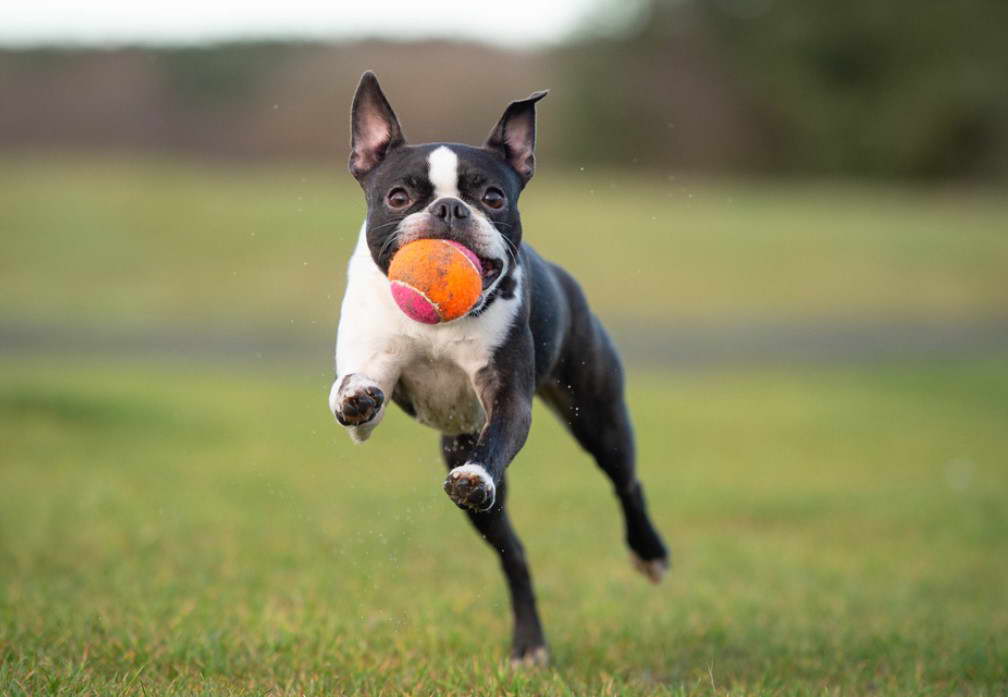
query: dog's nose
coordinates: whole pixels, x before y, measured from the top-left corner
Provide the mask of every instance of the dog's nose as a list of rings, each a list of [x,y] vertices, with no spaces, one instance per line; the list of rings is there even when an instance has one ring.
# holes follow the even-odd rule
[[[450,226],[457,220],[461,220],[469,217],[469,209],[461,200],[451,197],[446,197],[436,201],[429,207],[429,211],[437,218],[443,221]]]

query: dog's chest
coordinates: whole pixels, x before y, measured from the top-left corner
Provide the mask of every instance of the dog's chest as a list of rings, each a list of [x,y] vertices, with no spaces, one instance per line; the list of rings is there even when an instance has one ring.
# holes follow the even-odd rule
[[[478,433],[485,423],[486,415],[469,376],[463,368],[450,359],[421,356],[414,359],[403,368],[396,390],[396,397],[412,410],[418,421],[447,435],[456,435],[464,433]]]
[[[493,354],[505,342],[520,307],[522,267],[513,269],[514,292],[508,297],[501,297],[477,316],[468,316],[446,324],[428,325],[416,322],[401,312],[392,299],[387,279],[373,262],[362,226],[357,248],[351,260],[346,294],[343,302],[337,350],[337,364],[341,375],[356,371],[365,374],[376,364],[383,370],[394,370],[396,381],[392,390],[392,398],[422,423],[449,435],[480,432],[488,418],[476,390],[477,376],[486,370],[493,370]]]

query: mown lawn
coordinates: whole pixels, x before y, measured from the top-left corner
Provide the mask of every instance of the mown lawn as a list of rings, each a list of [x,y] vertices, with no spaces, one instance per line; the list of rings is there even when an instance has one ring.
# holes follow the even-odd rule
[[[1008,687],[1008,363],[1003,360],[850,368],[747,370],[685,374],[632,371],[631,400],[639,431],[641,467],[655,515],[674,553],[674,569],[662,586],[653,588],[629,568],[608,486],[545,411],[537,411],[532,439],[511,469],[514,518],[529,551],[555,666],[545,671],[514,674],[504,667],[509,625],[505,591],[494,559],[440,490],[442,470],[431,433],[393,413],[367,445],[353,447],[324,407],[329,367],[128,363],[39,356],[0,363],[0,695],[378,695],[705,695],[1003,695]]]
[[[365,447],[353,447],[325,408],[332,367],[327,362],[227,359],[219,345],[205,362],[83,355],[72,342],[0,354],[0,695],[484,695],[809,695],[1000,695],[1008,692],[1008,358],[853,366],[756,366],[688,373],[630,365],[632,404],[652,510],[674,553],[674,568],[662,587],[652,587],[630,569],[609,485],[546,412],[537,410],[532,438],[511,470],[513,514],[530,556],[554,663],[548,671],[513,673],[505,667],[510,622],[504,585],[494,558],[440,489],[443,472],[432,433],[393,413]],[[796,182],[721,182],[585,171],[552,171],[544,161],[522,204],[528,240],[575,272],[606,322],[634,330],[708,322],[922,320],[938,323],[1005,316],[1008,205],[998,193]],[[363,214],[360,193],[341,165],[219,166],[192,162],[9,158],[0,164],[1,326],[28,326],[55,340],[81,332],[178,338],[296,335],[323,356],[334,332],[346,258]]]

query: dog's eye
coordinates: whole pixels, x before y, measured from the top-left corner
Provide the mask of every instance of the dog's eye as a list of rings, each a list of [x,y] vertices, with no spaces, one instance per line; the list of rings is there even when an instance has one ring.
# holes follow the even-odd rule
[[[505,199],[503,194],[499,189],[492,187],[487,189],[482,198],[482,202],[489,207],[493,209],[499,209],[504,205]]]
[[[410,195],[401,186],[393,189],[388,193],[387,198],[388,205],[392,208],[399,209],[406,207],[411,203]]]

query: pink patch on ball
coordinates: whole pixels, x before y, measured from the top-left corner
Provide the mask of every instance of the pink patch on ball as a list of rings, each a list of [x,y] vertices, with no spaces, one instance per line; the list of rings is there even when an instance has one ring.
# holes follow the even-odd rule
[[[477,255],[464,245],[458,242],[451,240],[443,240],[446,242],[456,248],[466,256],[473,264],[477,271],[482,275],[482,265]]]
[[[437,324],[442,321],[435,305],[419,291],[407,285],[394,280],[391,284],[391,292],[395,301],[402,311],[413,320],[423,323],[432,324]]]

